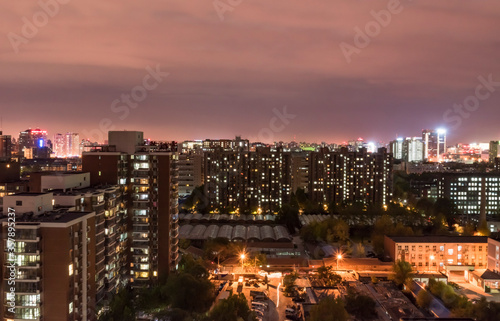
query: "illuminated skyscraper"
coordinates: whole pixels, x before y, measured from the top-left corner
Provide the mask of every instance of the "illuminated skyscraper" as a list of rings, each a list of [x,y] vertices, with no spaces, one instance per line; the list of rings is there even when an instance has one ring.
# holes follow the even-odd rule
[[[406,139],[403,144],[403,159],[407,162],[422,162],[423,160],[423,155],[424,145],[421,138],[417,137],[412,137],[414,138],[406,138]]]
[[[80,141],[78,133],[71,133],[61,134],[59,133],[54,135],[53,146],[53,151],[56,156],[61,158],[70,157],[76,157],[81,155],[80,148]]]
[[[47,146],[47,131],[38,129],[28,129],[20,133],[19,138],[19,152],[23,152],[25,148],[42,148]]]
[[[447,152],[447,148],[446,143],[447,143],[446,134],[447,133],[445,129],[440,129],[436,130],[423,130],[422,135],[422,140],[424,144],[423,156],[424,160],[429,161],[437,161],[441,160],[442,155]]]
[[[403,158],[403,147],[404,139],[402,138],[397,138],[397,139],[391,142],[390,145],[390,151],[393,155],[393,158],[398,160],[402,160]]]

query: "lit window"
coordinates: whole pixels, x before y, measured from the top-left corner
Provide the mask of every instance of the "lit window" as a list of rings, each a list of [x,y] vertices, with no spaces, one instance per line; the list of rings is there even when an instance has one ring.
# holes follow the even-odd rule
[[[69,276],[73,275],[73,264],[70,264],[69,267]]]

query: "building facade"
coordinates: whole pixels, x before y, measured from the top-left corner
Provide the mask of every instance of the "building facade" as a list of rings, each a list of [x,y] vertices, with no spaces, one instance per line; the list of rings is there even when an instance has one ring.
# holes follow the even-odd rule
[[[311,201],[327,204],[333,203],[338,204],[347,203],[378,204],[381,206],[387,204],[392,198],[392,173],[393,161],[392,154],[388,153],[385,148],[380,148],[377,153],[368,153],[364,148],[357,152],[349,152],[346,148],[342,148],[338,151],[334,152],[324,149],[319,152],[311,152],[309,162],[309,193]]]
[[[0,292],[3,302],[0,312],[0,320],[37,320],[46,319],[62,321],[71,320],[96,320],[96,271],[95,212],[80,212],[64,210],[50,210],[37,215],[33,210],[26,212],[18,208],[15,212],[16,224],[14,239],[12,243],[5,238],[0,239],[0,245],[3,253],[0,259],[0,264],[5,267],[15,261],[15,269],[2,269],[2,285]],[[9,226],[6,219],[1,222],[3,235],[7,235]],[[7,286],[11,273],[15,274],[15,285]],[[18,197],[13,195],[6,197],[18,202]]]
[[[12,137],[9,135],[3,135],[1,130],[0,132],[0,161],[8,161],[11,159],[13,146],[12,145]]]
[[[126,201],[127,219],[127,227],[129,234],[130,254],[128,259],[130,280],[133,286],[143,286],[158,280],[160,276],[176,269],[179,260],[178,249],[178,187],[177,180],[178,176],[177,165],[178,157],[177,153],[162,151],[157,148],[131,154],[120,151],[110,151],[114,148],[103,148],[95,151],[83,153],[83,170],[90,173],[91,185],[117,184],[121,187]],[[110,135],[110,141],[116,141],[115,146],[121,146],[126,150],[131,151],[131,145],[138,143],[139,139],[136,140],[137,132],[133,136],[131,142],[119,137],[119,132],[114,132],[113,139]],[[135,150],[145,150],[146,146],[136,146]],[[127,138],[132,132],[124,132]]]
[[[179,196],[182,197],[189,196],[193,192],[196,187],[203,185],[204,181],[203,167],[204,161],[204,157],[202,153],[189,152],[184,154],[179,154],[179,159],[177,164],[178,172],[178,182]]]
[[[442,160],[442,156],[447,153],[447,141],[446,130],[442,129],[435,130],[422,130],[422,141],[424,145],[423,156],[424,160],[427,161],[436,162]]]
[[[259,147],[253,152],[226,151],[221,149],[205,153],[205,190],[210,206],[214,209],[245,212],[252,211],[276,213],[282,206],[290,201],[292,189],[292,155],[288,152],[284,152],[280,149],[274,150],[264,147]]]
[[[408,262],[418,271],[439,271],[443,272],[473,270],[476,269],[486,269],[488,262],[487,258],[488,250],[488,237],[474,236],[406,236],[395,237],[385,236],[385,254],[389,256],[394,262],[399,260]]]

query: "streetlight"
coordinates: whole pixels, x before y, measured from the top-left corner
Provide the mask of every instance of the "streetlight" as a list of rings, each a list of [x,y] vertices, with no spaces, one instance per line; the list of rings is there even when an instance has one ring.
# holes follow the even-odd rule
[[[431,270],[432,261],[435,259],[435,256],[433,255],[430,256],[429,271]]]
[[[244,269],[244,261],[246,257],[245,253],[241,253],[240,256],[242,267],[242,273]]]
[[[337,271],[339,268],[339,262],[342,258],[342,256],[343,255],[339,254],[337,256]]]

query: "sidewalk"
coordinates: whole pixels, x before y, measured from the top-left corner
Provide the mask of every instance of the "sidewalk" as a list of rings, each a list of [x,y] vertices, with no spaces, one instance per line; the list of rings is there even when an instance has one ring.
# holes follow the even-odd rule
[[[464,295],[471,300],[477,299],[478,300],[483,296],[489,301],[500,302],[500,294],[497,294],[485,293],[481,288],[474,285],[470,283],[463,281],[464,282],[460,282],[456,283],[460,286],[460,289],[456,291],[463,295]]]

